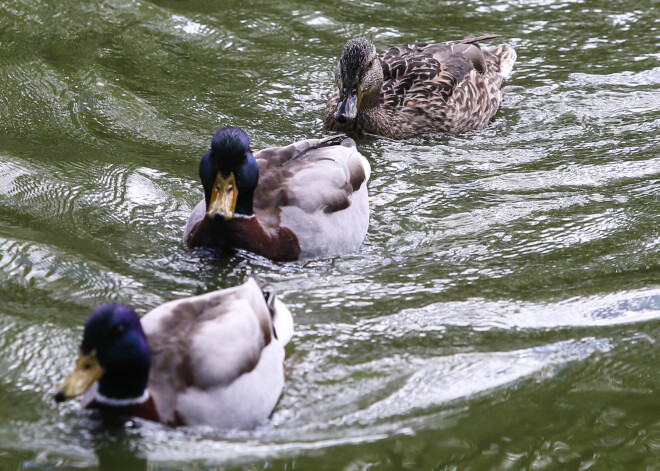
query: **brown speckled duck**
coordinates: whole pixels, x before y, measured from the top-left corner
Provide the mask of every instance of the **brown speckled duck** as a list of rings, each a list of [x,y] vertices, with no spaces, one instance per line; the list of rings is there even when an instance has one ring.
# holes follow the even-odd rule
[[[469,36],[461,40],[438,44],[414,44],[394,47],[378,54],[373,43],[365,38],[350,39],[345,45],[335,72],[336,87],[327,104],[325,126],[327,130],[360,135],[364,133],[376,134],[395,139],[402,139],[433,132],[457,133],[483,128],[496,113],[502,98],[501,83],[510,74],[517,56],[514,49],[505,44],[490,48],[483,47],[477,42],[494,38],[499,35],[489,35],[479,37]]]
[[[205,197],[194,209],[184,229],[184,241],[190,247],[209,247],[247,250],[274,260],[287,261],[336,255],[357,250],[366,236],[369,220],[369,208],[367,184],[370,173],[370,163],[358,152],[354,140],[342,135],[323,139],[308,139],[282,147],[264,149],[253,154],[248,136],[241,128],[225,127],[215,132],[210,149],[200,161],[199,173],[204,189]]]

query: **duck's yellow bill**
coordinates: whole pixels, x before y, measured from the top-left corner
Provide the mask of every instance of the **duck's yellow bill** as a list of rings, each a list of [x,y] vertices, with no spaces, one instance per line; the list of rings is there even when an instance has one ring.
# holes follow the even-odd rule
[[[236,187],[235,177],[232,171],[226,179],[218,172],[207,211],[207,216],[213,220],[217,214],[222,214],[225,220],[233,219],[234,215],[238,195],[238,191]]]
[[[102,377],[104,371],[98,361],[95,349],[89,355],[84,355],[80,354],[75,369],[65,380],[58,389],[55,395],[55,400],[61,402],[80,395],[86,392],[96,381]]]

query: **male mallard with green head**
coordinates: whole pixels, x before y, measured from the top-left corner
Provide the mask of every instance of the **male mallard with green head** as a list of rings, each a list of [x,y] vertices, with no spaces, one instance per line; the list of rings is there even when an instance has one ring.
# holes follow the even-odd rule
[[[353,140],[344,136],[299,141],[287,146],[264,149],[253,154],[248,136],[241,128],[224,126],[215,133],[209,150],[201,160],[199,170],[205,196],[192,212],[184,231],[184,241],[190,247],[206,247],[247,250],[274,260],[289,261],[304,258],[333,256],[358,249],[366,235],[369,221],[369,209],[367,183],[370,175],[370,166],[367,160],[359,153]]]
[[[350,39],[345,45],[335,72],[336,87],[327,104],[325,126],[327,130],[360,135],[364,133],[376,134],[395,139],[402,139],[421,134],[437,132],[456,133],[483,128],[496,113],[502,98],[501,83],[510,74],[517,56],[513,48],[506,44],[490,48],[483,47],[477,42],[497,37],[497,34],[479,37],[469,36],[462,40],[438,44],[416,44],[394,47],[378,54],[373,43],[365,38]]]
[[[58,389],[55,399],[60,402],[85,393],[82,405],[111,416],[133,416],[174,426],[187,425],[208,425],[220,428],[251,428],[265,421],[275,407],[284,385],[284,346],[293,335],[293,320],[290,312],[272,292],[265,291],[256,278],[250,277],[243,285],[168,302],[152,310],[140,319],[130,306],[115,304],[104,304],[93,311],[86,322],[76,368]]]

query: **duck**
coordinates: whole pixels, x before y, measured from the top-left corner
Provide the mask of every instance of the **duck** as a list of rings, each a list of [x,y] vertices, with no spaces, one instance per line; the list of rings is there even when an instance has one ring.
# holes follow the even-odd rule
[[[435,44],[411,44],[393,47],[379,54],[372,41],[364,38],[352,38],[345,45],[335,71],[335,88],[327,103],[324,122],[326,130],[359,136],[373,134],[393,139],[404,139],[419,135],[438,132],[456,134],[485,127],[497,111],[502,100],[501,84],[510,75],[517,56],[515,50],[507,44],[489,48],[481,46],[478,42],[496,38],[500,35],[487,35],[476,37],[470,35],[461,40]]]
[[[216,131],[212,139],[211,147],[200,160],[199,173],[205,196],[193,210],[184,229],[183,241],[190,248],[242,249],[276,261],[290,261],[333,256],[358,250],[367,233],[369,221],[369,205],[367,184],[371,171],[369,161],[358,151],[354,140],[343,135],[335,135],[324,138],[302,140],[283,147],[266,148],[253,154],[248,134],[239,127],[225,126]]]
[[[249,429],[265,423],[278,401],[284,386],[284,347],[290,340],[294,332],[292,315],[283,302],[256,277],[250,276],[242,285],[167,302],[153,309],[140,319],[131,307],[120,304],[104,304],[93,310],[86,321],[75,370],[64,381],[53,397],[59,403],[83,394],[82,407],[99,411],[105,417],[135,417],[172,426],[208,426],[224,429]]]

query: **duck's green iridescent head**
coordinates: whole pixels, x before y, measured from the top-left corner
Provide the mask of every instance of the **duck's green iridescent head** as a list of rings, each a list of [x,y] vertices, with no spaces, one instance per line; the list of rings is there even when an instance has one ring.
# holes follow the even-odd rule
[[[237,127],[223,127],[214,134],[210,150],[205,154],[200,163],[199,174],[204,188],[207,211],[207,216],[212,219],[219,217],[229,220],[238,215],[248,216],[253,214],[253,195],[258,182],[259,173],[257,163],[250,148],[250,141],[246,132]]]
[[[59,402],[84,394],[97,380],[99,384],[98,392],[107,398],[118,399],[129,399],[142,396],[147,387],[150,362],[150,352],[147,340],[137,315],[130,307],[116,304],[105,304],[93,310],[86,323],[76,368],[66,379],[55,394],[55,400]]]
[[[355,118],[361,105],[367,104],[377,104],[383,82],[383,71],[375,46],[371,41],[364,38],[356,38],[348,41],[344,46],[340,60],[335,71],[335,81],[340,93],[340,101],[333,117],[339,122],[343,123]]]

